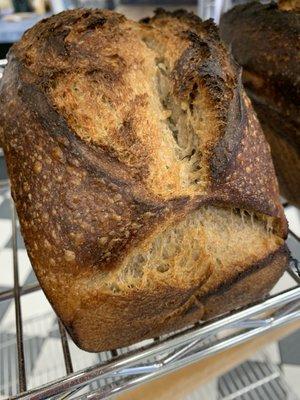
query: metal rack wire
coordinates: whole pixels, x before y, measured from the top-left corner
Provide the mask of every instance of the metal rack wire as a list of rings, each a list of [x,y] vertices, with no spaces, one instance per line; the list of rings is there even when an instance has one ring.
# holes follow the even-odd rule
[[[17,231],[17,218],[12,201],[12,240],[14,285],[12,289],[0,292],[0,302],[10,299],[14,299],[15,309],[15,319],[17,350],[18,383],[17,392],[11,399],[36,399],[57,398],[64,399],[69,398],[103,399],[199,360],[207,357],[237,345],[265,332],[293,321],[300,318],[300,277],[299,264],[297,260],[291,258],[288,271],[294,282],[289,289],[275,295],[271,296],[256,304],[204,323],[192,326],[178,332],[148,341],[147,345],[143,342],[132,347],[111,351],[104,361],[79,371],[74,370],[69,344],[69,339],[62,324],[58,321],[61,342],[65,367],[65,376],[33,389],[28,389],[26,379],[26,360],[24,354],[23,325],[21,301],[21,297],[41,289],[37,283],[20,286],[19,281],[19,273]],[[290,232],[290,238],[300,246],[300,239],[294,232]],[[97,385],[91,386],[92,382],[96,381]],[[2,185],[9,185],[6,181]],[[86,392],[82,393],[85,388]]]

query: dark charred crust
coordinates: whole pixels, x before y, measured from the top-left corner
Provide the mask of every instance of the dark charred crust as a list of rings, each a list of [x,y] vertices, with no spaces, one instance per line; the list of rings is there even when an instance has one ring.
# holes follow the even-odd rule
[[[35,114],[37,118],[43,127],[48,131],[50,135],[55,136],[62,136],[67,137],[68,143],[74,139],[74,135],[70,131],[67,126],[66,122],[62,116],[51,107],[47,98],[43,92],[39,90],[39,88],[31,84],[23,83],[19,85],[18,93],[24,100],[28,101],[28,106],[33,110],[35,110]],[[78,149],[73,149],[76,151],[76,155],[78,155]]]
[[[232,165],[233,160],[237,153],[242,134],[243,124],[243,112],[240,98],[241,88],[240,81],[237,86],[232,77],[226,75],[221,59],[219,49],[215,47],[214,41],[200,38],[195,32],[187,31],[186,33],[192,44],[182,55],[175,67],[173,73],[173,77],[175,84],[175,92],[179,97],[184,99],[187,95],[191,99],[195,87],[205,87],[215,108],[217,109],[221,131],[225,125],[225,130],[221,133],[219,142],[214,149],[211,164],[211,168],[212,178],[217,181],[224,177],[228,168]],[[230,106],[228,110],[228,102],[230,102]]]
[[[165,9],[161,8],[157,8],[154,12],[154,17],[152,18],[156,19],[168,17],[180,19],[187,21],[192,24],[198,25],[203,20],[191,12],[189,12],[183,9],[179,9],[172,12],[170,11],[166,11]]]
[[[300,158],[300,122],[298,125],[296,121],[289,120],[288,118],[284,117],[270,106],[264,102],[261,102],[259,97],[257,97],[253,91],[246,90],[250,97],[255,110],[262,125],[267,124],[272,131],[278,135],[284,140],[288,142],[294,149]]]
[[[220,37],[219,36],[219,30],[217,26],[214,22],[213,19],[208,19],[204,21],[203,21],[202,25],[203,29],[205,29],[212,39],[219,41]]]
[[[238,63],[247,70],[255,73],[264,80],[263,86],[272,87],[272,93],[269,94],[272,102],[275,95],[279,100],[277,106],[283,114],[292,106],[300,103],[299,62],[300,14],[295,12],[285,11],[280,10],[276,4],[267,5],[263,5],[258,2],[253,2],[248,4],[235,7],[221,17],[220,28],[221,36],[230,46],[233,54]],[[297,109],[293,108],[286,114],[290,118],[298,119],[298,113]]]
[[[294,122],[290,121],[277,112],[271,107],[256,100],[256,96],[252,96],[252,102],[257,114],[266,137],[270,144],[274,165],[279,183],[281,193],[290,203],[300,207],[300,182],[299,178],[300,174],[300,130]]]
[[[220,102],[225,91],[227,89],[225,85],[226,78],[224,70],[219,57],[220,55],[212,42],[208,39],[203,39],[198,36],[198,34],[192,31],[188,31],[184,33],[190,39],[191,44],[181,56],[177,62],[173,71],[173,77],[175,84],[175,92],[178,96],[183,98],[185,96],[191,91],[191,85],[198,80],[205,82],[205,85],[209,90],[215,102]]]
[[[201,38],[194,30],[185,32],[191,43],[191,45],[184,52],[176,64],[173,72],[174,90],[179,98],[191,100],[193,93],[194,87],[205,88],[209,96],[212,103],[217,111],[217,116],[219,123],[220,134],[217,142],[212,149],[212,154],[209,160],[212,180],[212,188],[216,189],[222,186],[230,174],[236,167],[236,160],[241,151],[241,143],[247,134],[248,124],[248,112],[245,111],[247,107],[242,97],[243,91],[241,80],[241,69],[231,60],[231,65],[236,74],[236,77],[227,73],[222,59],[223,55],[219,48],[211,38]],[[271,209],[269,205],[262,199],[251,199],[251,207],[274,216],[277,214],[276,207]],[[240,194],[236,194],[236,199],[233,195],[234,191],[232,188],[231,193],[231,201],[241,200]],[[215,29],[210,28],[211,24],[210,22],[207,29]]]
[[[62,29],[61,31],[57,31],[52,33],[51,37],[51,41],[49,41],[50,44],[53,49],[58,55],[63,56],[67,56],[69,53],[67,45],[65,42],[65,39],[69,33],[70,29]]]
[[[24,44],[27,39],[28,45],[23,48],[17,44],[12,47],[11,51],[19,55],[21,61],[25,63],[25,59],[20,54],[24,55],[24,50],[30,50],[30,45],[29,43],[31,39],[37,39],[40,43],[41,48],[40,49],[41,52],[47,48],[50,54],[52,50],[53,56],[64,58],[67,58],[76,53],[76,45],[70,42],[68,36],[71,31],[88,35],[96,29],[105,27],[108,25],[107,29],[111,29],[114,30],[117,26],[125,21],[125,17],[123,15],[99,9],[92,10],[76,9],[78,10],[64,11],[47,19],[43,20],[38,23],[24,34]]]
[[[275,112],[282,115],[286,121],[299,127],[300,125],[300,120],[298,114],[299,103],[299,99],[294,99],[292,95],[285,96],[284,92],[278,90],[270,80],[263,77],[255,72],[251,72],[243,68],[243,83],[250,98],[258,102],[268,106]],[[287,136],[289,133],[287,131]]]
[[[146,17],[142,19],[141,18],[140,23],[147,24],[151,21],[151,18],[150,17]]]
[[[229,168],[233,168],[233,164],[237,156],[242,138],[246,128],[245,107],[244,100],[241,98],[242,86],[240,81],[235,92],[228,111],[228,117],[225,131],[223,135],[215,146],[213,152],[210,162],[212,176],[215,181],[218,182],[222,181],[226,176]]]
[[[91,30],[95,29],[96,28],[101,27],[106,23],[107,19],[103,17],[96,17],[92,19],[94,20],[89,21],[88,25],[87,25],[86,29]]]
[[[100,82],[106,81],[106,85],[111,85],[117,82],[122,79],[122,74],[121,70],[114,70],[107,68],[101,67],[103,68],[93,68],[93,67],[90,69],[86,69],[83,71],[86,75],[90,77],[91,81],[95,82],[102,81]],[[122,64],[122,60],[121,59],[117,60]]]

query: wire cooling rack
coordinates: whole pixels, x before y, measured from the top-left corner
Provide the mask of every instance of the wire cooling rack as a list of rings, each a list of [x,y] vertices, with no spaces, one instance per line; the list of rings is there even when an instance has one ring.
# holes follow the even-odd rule
[[[291,258],[286,274],[290,275],[292,282],[287,289],[271,295],[263,301],[246,308],[234,312],[205,323],[198,323],[183,330],[161,337],[139,343],[129,347],[107,352],[99,353],[99,361],[85,369],[78,370],[73,367],[73,361],[69,347],[70,341],[62,324],[58,321],[59,332],[65,368],[65,375],[55,380],[51,380],[43,385],[28,389],[26,371],[27,359],[24,350],[24,342],[21,298],[41,289],[37,282],[21,286],[19,282],[18,243],[18,222],[13,203],[11,199],[12,251],[14,284],[12,289],[0,292],[0,303],[10,299],[14,300],[15,308],[15,326],[17,350],[16,391],[8,398],[13,399],[68,399],[103,399],[133,387],[194,362],[235,346],[273,329],[291,322],[300,318],[300,280],[299,263],[295,258]],[[300,249],[300,240],[296,233],[291,230],[289,234],[289,243],[292,250]],[[8,187],[8,181],[0,183],[2,187]],[[0,62],[1,67],[5,62]],[[229,395],[230,399],[235,397]]]

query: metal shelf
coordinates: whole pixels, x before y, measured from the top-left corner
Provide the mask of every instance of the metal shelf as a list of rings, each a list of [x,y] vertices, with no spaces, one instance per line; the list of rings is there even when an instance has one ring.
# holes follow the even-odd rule
[[[44,385],[28,390],[26,379],[26,359],[24,352],[23,323],[21,297],[40,289],[39,285],[35,283],[28,285],[20,286],[19,281],[18,249],[17,236],[17,218],[12,200],[12,239],[14,286],[11,290],[0,292],[0,303],[9,299],[13,299],[15,304],[15,323],[17,347],[17,376],[18,380],[17,391],[10,399],[38,399],[57,398],[64,399],[68,398],[79,399],[103,399],[199,360],[235,346],[261,334],[300,318],[300,279],[299,264],[297,260],[291,259],[287,272],[293,279],[293,283],[290,288],[249,307],[234,312],[205,323],[198,323],[181,331],[145,342],[139,343],[129,347],[99,354],[100,362],[87,368],[78,371],[74,369],[69,344],[69,339],[62,324],[58,320],[65,370],[65,376],[54,381],[48,382]],[[300,246],[299,238],[294,232],[290,232],[292,239]],[[1,187],[7,186],[8,182],[2,182]],[[0,70],[4,62],[0,62]]]

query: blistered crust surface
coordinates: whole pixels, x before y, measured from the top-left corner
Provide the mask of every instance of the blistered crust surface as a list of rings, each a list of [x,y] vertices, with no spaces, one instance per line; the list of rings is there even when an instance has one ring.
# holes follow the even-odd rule
[[[0,88],[0,132],[5,152],[15,201],[28,253],[40,281],[50,301],[79,344],[88,350],[108,348],[111,335],[119,335],[121,345],[128,342],[113,330],[115,315],[121,315],[120,324],[128,341],[178,326],[178,315],[196,304],[197,312],[181,317],[183,325],[203,316],[204,310],[196,295],[216,270],[218,262],[208,254],[205,244],[208,233],[202,226],[190,230],[195,268],[185,270],[173,262],[178,255],[166,256],[174,269],[167,280],[159,269],[149,274],[147,282],[140,285],[128,281],[124,293],[114,281],[103,289],[102,283],[120,271],[120,277],[128,259],[135,260],[136,251],[156,251],[155,237],[173,237],[181,226],[203,207],[212,207],[212,215],[224,212],[222,226],[215,225],[226,236],[226,216],[231,210],[238,215],[247,211],[248,230],[252,240],[259,236],[257,251],[248,249],[247,258],[241,253],[233,271],[245,271],[260,260],[282,247],[287,225],[279,202],[277,186],[269,151],[240,81],[240,73],[219,41],[217,30],[211,22],[202,23],[198,18],[184,12],[168,13],[161,11],[152,19],[138,23],[126,20],[123,16],[108,11],[72,10],[43,21],[27,32],[19,44],[13,46]],[[91,320],[95,304],[99,304],[111,323],[107,325],[107,336],[99,337],[101,318]],[[142,328],[144,321],[136,321],[138,328],[135,335],[132,326],[135,316],[147,321],[147,327]],[[83,335],[83,314],[89,322]],[[216,282],[222,286],[222,273],[218,272]],[[204,243],[200,253],[193,241]],[[279,263],[283,271],[287,259]],[[227,271],[223,281],[233,276]],[[16,119],[16,109],[21,118]]]
[[[281,213],[276,190],[276,181],[272,172],[267,186],[263,180],[264,168],[273,169],[267,150],[261,161],[249,158],[252,179],[242,176],[246,169],[239,171],[235,161],[243,157],[245,139],[249,142],[248,147],[263,141],[259,127],[255,127],[255,137],[250,137],[247,132],[252,110],[248,113],[250,105],[246,102],[240,82],[239,72],[220,43],[215,26],[210,21],[201,24],[199,19],[186,13],[169,14],[161,11],[150,22],[140,24],[128,21],[121,15],[104,11],[94,11],[74,10],[43,21],[25,34],[21,42],[14,47],[11,53],[11,63],[18,63],[19,93],[32,109],[39,108],[37,117],[44,126],[48,124],[53,132],[57,129],[70,137],[76,134],[77,146],[86,148],[85,157],[90,150],[98,158],[96,168],[104,168],[117,179],[134,182],[138,187],[142,186],[151,198],[158,196],[165,199],[188,195],[192,196],[214,194],[214,184],[228,187],[230,181],[235,185],[247,185],[248,191],[243,191],[250,208],[254,192],[258,194],[252,209],[277,217]],[[198,138],[191,152],[199,152],[199,158],[194,160],[194,155],[182,153],[168,125],[168,112],[178,113],[187,114],[185,122]],[[169,105],[160,104],[157,83],[161,53],[168,68],[169,96],[173,98],[172,111]],[[191,158],[195,169],[199,168],[204,178],[190,182],[186,176],[191,172],[186,166]],[[203,127],[197,118],[202,113],[205,123]],[[194,128],[193,124],[201,126],[200,132]],[[239,174],[238,181],[232,175]],[[45,103],[43,107],[39,106],[40,102]]]

